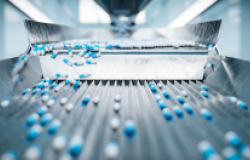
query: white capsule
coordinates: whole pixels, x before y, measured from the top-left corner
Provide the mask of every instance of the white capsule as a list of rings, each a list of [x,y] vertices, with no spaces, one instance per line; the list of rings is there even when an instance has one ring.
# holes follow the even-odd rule
[[[52,144],[54,151],[58,152],[62,151],[65,147],[67,142],[67,138],[63,135],[58,135],[60,136],[56,136],[53,141]]]
[[[17,160],[17,157],[15,152],[11,151],[6,151],[8,152],[3,153],[0,158],[0,160]]]
[[[10,100],[5,100],[1,102],[1,107],[4,108],[8,107],[10,103]]]
[[[160,82],[156,85],[160,88],[162,88],[162,84]]]
[[[107,160],[115,160],[119,158],[120,151],[119,150],[118,144],[115,142],[109,142],[105,147],[104,154],[105,152],[105,156]]]
[[[116,113],[117,112],[119,111],[121,107],[120,103],[116,102],[117,103],[114,103],[113,109]]]
[[[181,92],[184,97],[187,97],[188,95],[186,91],[184,90],[181,91]]]
[[[55,100],[54,99],[50,99],[47,103],[47,107],[49,107],[49,108],[53,106],[55,102]]]
[[[60,101],[60,104],[63,105],[66,103],[67,103],[68,99],[67,97],[63,97]]]
[[[24,156],[25,160],[38,160],[40,158],[41,154],[41,148],[39,146],[35,145],[32,146],[25,151]]]
[[[42,95],[42,100],[43,102],[47,102],[49,98],[49,95],[47,94],[43,96]]]
[[[237,102],[237,98],[235,97],[230,97],[229,99],[232,103],[236,103]]]
[[[57,92],[61,90],[64,86],[65,85],[61,84],[57,86],[56,86],[54,90]]]
[[[113,117],[110,121],[110,126],[112,130],[117,130],[119,128],[120,124],[120,119],[117,117]]]
[[[69,112],[74,108],[74,103],[68,103],[65,108],[66,111]]]
[[[118,93],[115,97],[115,101],[118,102],[122,101],[121,100],[121,97]]]
[[[95,98],[94,96],[93,102],[94,104],[98,104],[100,100],[100,99],[97,95]]]

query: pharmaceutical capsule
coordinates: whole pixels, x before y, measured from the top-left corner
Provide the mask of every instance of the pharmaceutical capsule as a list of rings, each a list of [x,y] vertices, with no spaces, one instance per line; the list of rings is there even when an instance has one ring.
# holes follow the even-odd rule
[[[120,102],[121,100],[121,96],[118,94],[116,94],[115,99],[116,102]]]
[[[212,145],[207,141],[203,141],[198,144],[198,149],[204,158],[204,159],[208,159],[208,157],[209,157],[213,154],[215,154],[215,151]]]
[[[190,114],[193,114],[193,110],[191,106],[192,105],[187,104],[189,103],[184,103],[183,108],[184,106],[185,111]]]
[[[42,151],[41,147],[37,145],[33,145],[27,149],[24,154],[24,159],[27,160],[37,160],[41,157]]]
[[[8,107],[11,102],[11,101],[7,99],[7,100],[2,101],[1,103],[1,107],[4,108]]]
[[[110,125],[111,129],[115,131],[119,128],[120,124],[120,119],[117,117],[113,117],[110,121]]]
[[[24,91],[21,95],[23,96],[27,94],[31,91],[29,87],[28,89],[24,90]]]
[[[55,100],[54,99],[50,99],[47,103],[47,107],[49,107],[49,108],[53,106],[55,102]]]
[[[241,145],[241,148],[239,149],[241,156],[247,160],[249,160],[250,158],[250,147],[247,145]]]
[[[67,103],[68,99],[67,97],[63,97],[60,101],[60,104],[63,105],[66,103]]]
[[[229,131],[231,132],[227,132],[225,135],[225,138],[228,143],[232,146],[237,148],[241,146],[242,142],[241,143],[241,139],[235,132]]]
[[[210,61],[207,65],[208,69],[209,67],[214,68],[215,68],[215,65],[211,62]]]
[[[41,56],[45,56],[45,51],[43,47],[40,49],[40,54]]]
[[[162,113],[165,118],[170,121],[173,120],[173,116],[169,108],[164,108],[162,111]]]
[[[160,95],[159,94],[155,94],[155,96],[157,103],[160,101],[162,101],[162,99]]]
[[[35,89],[32,93],[31,95],[33,96],[37,94],[39,91],[40,93],[40,89]]]
[[[161,110],[162,109],[166,108],[166,105],[164,101],[160,100],[158,103],[158,104]]]
[[[150,88],[152,92],[157,92],[156,87],[153,85],[151,85]]]
[[[235,149],[230,147],[225,147],[227,148],[223,149],[222,154],[225,160],[241,160],[241,157],[240,156]]]
[[[81,86],[81,83],[79,81],[72,79],[70,79],[69,82],[73,85],[77,86]],[[81,78],[81,77],[80,76],[80,78]]]
[[[201,111],[200,111],[203,117],[208,120],[212,120],[213,118],[210,112],[208,112],[210,111],[205,108],[202,108]]]
[[[48,52],[49,50],[48,46],[46,44],[44,50],[45,48],[45,52]]]
[[[51,51],[53,50],[53,45],[48,45],[48,50]]]
[[[78,76],[81,78],[86,78],[90,76],[92,74],[82,74]]]
[[[50,84],[53,82],[53,79],[49,78],[47,78],[46,81],[49,85]]]
[[[66,111],[69,112],[74,108],[74,103],[68,103],[65,108]]]
[[[160,88],[162,88],[162,84],[160,83],[161,82],[157,83],[157,86]]]
[[[0,160],[17,160],[18,158],[18,153],[17,155],[16,151],[12,150],[9,150],[7,151],[1,155]]]
[[[39,95],[41,96],[45,95],[48,91],[48,89],[45,89],[41,91],[43,92]]]
[[[58,152],[62,151],[65,147],[67,143],[67,137],[64,135],[59,135],[57,136],[53,139],[52,144],[54,151]]]
[[[74,46],[76,47],[74,48],[81,49],[82,47],[82,45],[78,44]]]
[[[84,51],[80,51],[78,55],[81,57],[87,54],[89,52],[85,50]]]
[[[77,137],[73,137],[70,142],[69,148],[69,152],[71,156],[75,156],[79,155],[83,147],[83,139],[79,136],[75,136]]]
[[[170,96],[167,91],[163,91],[163,96],[167,98],[168,99],[170,99]]]
[[[105,158],[108,160],[115,160],[119,159],[119,156],[120,152],[119,147],[117,143],[113,141],[110,142],[106,145],[104,150]]]
[[[186,103],[185,102],[184,99],[180,96],[177,96],[177,101],[182,104]]]
[[[212,51],[213,49],[213,45],[209,45],[208,47],[208,51]]]
[[[247,104],[242,101],[238,100],[240,101],[237,101],[236,103],[240,108],[248,110],[246,109],[248,109]]]
[[[41,124],[43,126],[47,125],[53,118],[53,115],[49,113],[46,113],[41,119],[40,125]]]
[[[65,85],[68,85],[70,83],[70,79],[66,79],[68,80],[65,80]]]
[[[179,117],[182,118],[184,115],[180,107],[178,106],[174,106],[173,111],[174,109],[175,114]]]
[[[113,106],[113,110],[116,112],[118,112],[121,108],[121,107],[120,103],[116,102],[115,102]]]
[[[184,90],[181,91],[181,92],[184,97],[187,97],[188,95],[186,91]]]
[[[100,99],[97,95],[95,98],[94,96],[93,102],[94,104],[98,104],[100,100]]]
[[[92,57],[93,53],[91,52],[90,52],[84,55],[86,56],[83,57],[87,58]]]
[[[204,91],[208,91],[208,87],[204,85],[201,86],[201,87]]]
[[[53,133],[57,132],[61,125],[61,121],[56,119],[57,120],[53,120],[48,129],[48,132],[52,134]]]
[[[55,84],[54,82],[50,87],[49,89],[51,90],[57,86],[56,82]]]
[[[93,54],[92,57],[92,58],[96,58],[101,57],[101,53],[95,53],[97,54]]]
[[[68,49],[69,55],[71,57],[73,57],[73,54],[71,48]]]
[[[37,48],[35,47],[32,52],[33,55],[36,56],[37,56]]]
[[[86,60],[86,63],[89,64],[96,64],[97,62],[96,61]]]
[[[80,66],[84,65],[84,62],[74,62],[73,64],[76,66]]]
[[[89,101],[90,100],[89,96],[85,96],[82,102],[83,105],[86,105]]]
[[[69,66],[72,66],[72,64],[69,60],[65,59],[63,59],[64,63],[65,63]]]
[[[131,120],[127,120],[125,123],[125,125],[124,132],[127,137],[133,137],[134,136],[136,132],[134,122]]]
[[[37,114],[40,116],[42,116],[47,112],[48,108],[45,106],[43,106],[37,110]]]
[[[52,59],[56,58],[57,54],[58,56],[58,51],[54,50],[51,56],[51,58],[54,58]]]
[[[39,134],[41,133],[42,129],[40,125],[35,125],[31,127],[28,132],[27,137],[29,140],[32,140],[38,137]]]
[[[69,76],[65,74],[60,74],[58,73],[54,76],[57,78],[67,78]]]
[[[236,103],[237,102],[237,98],[232,96],[230,96],[229,99],[232,103]]]
[[[208,93],[206,91],[202,91],[200,92],[203,97],[209,98]]]
[[[107,49],[111,49],[113,47],[111,46],[113,45],[109,44],[104,47]]]
[[[149,84],[149,86],[150,88],[153,84],[151,81]]]
[[[38,121],[39,117],[40,116],[36,113],[31,114],[28,118],[27,117],[26,123],[29,127],[30,126],[34,124]]]
[[[60,91],[64,86],[63,84],[59,84],[61,85],[57,85],[54,90],[56,92]]]

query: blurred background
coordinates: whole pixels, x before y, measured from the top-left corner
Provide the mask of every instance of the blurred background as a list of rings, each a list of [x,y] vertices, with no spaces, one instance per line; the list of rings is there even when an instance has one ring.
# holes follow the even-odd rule
[[[16,56],[24,52],[29,43],[26,34],[23,22],[26,19],[31,19],[35,21],[60,24],[70,26],[90,28],[102,28],[111,29],[117,19],[128,22],[131,30],[143,30],[140,28],[150,28],[157,32],[158,28],[171,27],[177,27],[182,25],[222,19],[222,24],[219,41],[218,45],[222,54],[229,56],[250,60],[250,5],[250,0],[117,0],[117,5],[126,8],[126,4],[131,4],[136,2],[140,11],[138,14],[127,13],[126,9],[119,8],[119,14],[115,7],[117,6],[113,6],[112,14],[107,12],[111,12],[107,7],[110,0],[26,0],[0,0],[0,59],[2,59]],[[115,14],[126,15],[117,17],[116,18]],[[151,33],[144,33],[146,36]]]

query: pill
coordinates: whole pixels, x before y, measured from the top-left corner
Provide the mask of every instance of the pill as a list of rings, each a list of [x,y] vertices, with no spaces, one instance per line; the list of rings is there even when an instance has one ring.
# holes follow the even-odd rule
[[[211,62],[210,61],[207,65],[208,68],[215,68],[215,65]]]
[[[178,96],[177,95],[177,100],[180,104],[184,104],[185,102],[183,98],[184,97]]]
[[[64,86],[63,84],[59,84],[61,85],[57,85],[54,90],[56,92],[60,91]]]
[[[54,119],[50,125],[49,124],[48,132],[51,134],[57,132],[57,131],[60,127],[61,125],[61,121],[57,119],[55,121]]]
[[[76,66],[80,66],[84,65],[84,62],[74,62],[73,64]]]
[[[193,114],[193,110],[190,104],[186,103],[185,102],[183,106],[185,110],[185,111],[190,114]]]
[[[77,45],[76,43],[75,48],[79,49],[82,48],[82,45],[78,44]]]
[[[16,151],[12,150],[9,150],[5,152],[1,155],[0,160],[17,160],[18,158],[18,153],[17,155]]]
[[[33,96],[37,94],[39,91],[40,93],[40,89],[35,89],[32,93],[31,95]]]
[[[159,94],[155,94],[155,96],[157,103],[162,100],[161,96]]]
[[[53,79],[49,78],[47,78],[46,81],[49,85],[50,84],[53,82]]]
[[[166,105],[164,101],[160,100],[158,103],[158,104],[161,110],[162,109],[166,108]]]
[[[84,51],[80,51],[79,54],[80,58],[81,57],[85,55],[89,52],[85,50]]]
[[[24,90],[24,91],[21,95],[23,96],[29,93],[31,90],[29,87],[28,89]]]
[[[100,100],[100,99],[97,95],[95,98],[94,96],[93,102],[94,104],[98,104]]]
[[[36,145],[33,145],[27,149],[24,154],[24,159],[27,160],[36,160],[40,159],[41,153],[42,155],[42,150],[40,146]]]
[[[228,143],[232,146],[237,148],[238,146],[239,148],[242,143],[241,144],[241,139],[235,132],[229,131],[231,132],[227,132],[225,135],[225,138]]]
[[[113,117],[110,121],[110,125],[111,129],[115,131],[119,128],[120,124],[120,119],[119,118],[115,116],[116,117]]]
[[[46,106],[43,106],[37,110],[37,114],[40,116],[43,116],[47,111],[48,110]]]
[[[88,52],[90,53],[86,53],[84,57],[87,58],[88,58],[92,56],[92,52]]]
[[[40,95],[41,96],[45,95],[48,91],[48,89],[44,89],[44,91],[43,89]]]
[[[115,102],[113,106],[113,110],[116,112],[118,112],[119,111],[121,107],[120,103],[116,102]]]
[[[237,98],[232,96],[230,96],[229,99],[232,103],[236,103],[237,102]]]
[[[69,55],[71,57],[73,57],[73,54],[71,48],[68,49]]]
[[[92,75],[87,73],[85,74],[83,74],[79,75],[79,78],[86,78]]]
[[[238,100],[236,103],[240,108],[248,110],[246,109],[248,109],[247,104],[242,101]]]
[[[83,141],[82,137],[78,136],[74,137],[73,137],[70,142],[69,148],[69,152],[71,156],[75,156],[79,155],[83,147]]]
[[[209,98],[208,93],[206,91],[202,91],[200,92],[203,97]]]
[[[27,136],[28,140],[32,140],[38,137],[42,130],[41,126],[39,125],[35,125],[31,127],[28,132]]]
[[[165,118],[170,121],[173,120],[173,116],[169,108],[164,108],[162,111],[162,113]]]
[[[54,50],[51,56],[51,58],[54,58],[52,59],[56,58],[57,54],[58,56],[58,51]]]
[[[65,85],[68,85],[70,82],[70,80],[68,79],[66,80],[65,81]]]
[[[37,48],[35,48],[37,47],[33,48],[32,53],[34,56],[37,56]]]
[[[55,84],[54,82],[50,87],[49,89],[51,90],[57,86],[56,82]]]
[[[53,139],[52,144],[54,151],[58,152],[62,151],[65,147],[67,143],[67,137],[64,135],[59,135],[57,136]]]
[[[207,159],[208,160],[223,160],[223,159],[219,154],[215,152],[216,153],[211,154]]]
[[[149,84],[150,88],[153,84],[151,81]]]
[[[134,136],[136,132],[134,122],[131,120],[127,120],[125,123],[125,125],[124,132],[127,137],[133,137]]]
[[[40,81],[44,83],[46,81],[43,79]]]
[[[203,157],[205,158],[203,159],[208,159],[208,157],[210,157],[213,153],[214,155],[215,151],[212,145],[207,141],[203,141],[198,144],[198,149]]]
[[[87,45],[87,48],[85,49],[93,51],[94,50],[94,46],[90,45]]]
[[[208,91],[208,87],[204,85],[201,86],[201,87],[204,91]]]
[[[53,106],[55,102],[55,99],[50,99],[47,103],[47,107],[49,107],[49,108]]]
[[[48,50],[51,51],[53,50],[53,45],[48,45]]]
[[[155,86],[153,85],[150,86],[151,91],[156,93],[157,91]]]
[[[92,57],[92,58],[96,58],[101,57],[101,53],[95,53],[97,54],[93,54]]]
[[[43,116],[42,116],[40,124],[43,126],[47,125],[53,118],[53,115],[51,113],[47,113]]]
[[[61,97],[60,104],[63,105],[66,103],[67,103],[68,99],[67,97],[63,97],[62,99]]]
[[[174,106],[174,108],[173,109],[175,113],[178,117],[183,118],[184,116],[184,115],[180,107],[178,106]]]
[[[11,101],[7,99],[7,100],[2,101],[1,103],[1,107],[4,108],[8,107],[10,105]]]
[[[161,82],[157,83],[157,86],[160,88],[162,88],[162,84],[160,83]]]
[[[188,95],[186,91],[184,90],[181,91],[181,92],[184,97],[187,97]]]
[[[200,111],[200,112],[204,118],[208,120],[212,120],[213,118],[210,112],[208,112],[210,111],[205,108],[202,108]]]
[[[96,61],[86,60],[86,63],[89,64],[96,64],[97,62]]]
[[[81,83],[79,81],[72,79],[70,79],[69,82],[73,85],[77,86],[81,86]]]
[[[82,102],[82,105],[86,105],[89,101],[90,100],[89,96],[85,96]]]
[[[69,60],[65,59],[62,60],[67,64],[67,65],[72,66],[72,64]]]
[[[104,150],[105,158],[108,160],[115,160],[119,159],[119,156],[120,152],[119,147],[117,143],[113,141],[112,141],[107,144],[106,145]]]
[[[28,118],[27,117],[26,123],[29,127],[30,126],[34,124],[38,121],[39,117],[40,116],[36,113],[31,114]]]
[[[250,147],[247,145],[241,145],[240,149],[239,150],[240,153],[242,157],[246,159],[247,160],[249,160],[250,158]]]
[[[105,46],[105,48],[110,49],[113,47],[111,46],[113,45],[109,44]]]
[[[74,103],[68,103],[65,108],[65,109],[67,112],[71,112],[71,111],[74,107]]]
[[[67,78],[69,76],[65,74],[60,74],[58,73],[54,75],[56,76],[54,77],[59,78]]]
[[[223,149],[222,154],[225,160],[241,160],[241,157],[240,156],[235,149],[230,147],[227,147]]]
[[[120,102],[121,100],[121,96],[118,94],[116,94],[115,99],[116,102]]]
[[[208,51],[212,51],[213,49],[213,45],[209,45],[208,47]]]
[[[163,96],[167,98],[168,99],[170,99],[170,96],[167,91],[163,91]]]

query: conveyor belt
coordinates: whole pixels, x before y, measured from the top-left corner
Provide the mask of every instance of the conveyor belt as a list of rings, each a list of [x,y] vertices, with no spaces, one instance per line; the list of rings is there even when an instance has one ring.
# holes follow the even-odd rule
[[[221,94],[208,88],[208,98],[201,95],[202,87],[201,89],[202,82],[194,80],[183,81],[175,80],[152,81],[139,80],[88,80],[82,82],[82,87],[76,87],[69,84],[65,86],[57,92],[53,89],[47,93],[55,102],[51,107],[47,107],[47,102],[43,102],[39,91],[36,95],[31,96],[32,91],[26,95],[18,97],[13,97],[9,106],[0,110],[0,126],[1,130],[0,134],[1,140],[0,154],[4,154],[7,150],[14,150],[18,155],[19,159],[25,159],[28,148],[35,144],[40,146],[41,152],[39,159],[50,160],[67,158],[70,154],[69,150],[70,144],[70,140],[74,137],[81,137],[83,140],[83,147],[78,156],[71,156],[71,159],[105,159],[106,155],[105,148],[109,142],[114,141],[119,147],[119,155],[117,159],[174,159],[178,160],[183,159],[203,159],[196,146],[203,140],[210,142],[216,152],[220,154],[223,149],[230,146],[225,139],[225,134],[229,131],[235,132],[241,139],[242,143],[246,144],[250,144],[250,135],[246,130],[250,125],[250,113],[246,110],[239,107],[234,103],[230,102],[228,97]],[[49,135],[48,130],[52,121],[42,127],[42,131],[37,137],[32,140],[27,139],[27,134],[31,127],[26,125],[27,118],[38,110],[41,106],[46,106],[48,109],[47,113],[53,114],[53,120],[57,119],[61,121],[61,127],[54,133]],[[173,119],[168,121],[164,116],[156,100],[156,94],[159,94],[172,113]],[[63,135],[67,137],[67,142],[60,152],[55,152],[52,143],[56,136]],[[129,136],[125,135],[125,121],[132,120],[135,125],[135,136]],[[110,128],[110,120],[115,116],[119,117],[121,123],[119,128],[115,131]],[[121,108],[118,113],[113,110],[113,106],[115,102],[114,97],[119,94],[121,97]],[[184,100],[184,101],[192,106],[192,114],[185,111],[184,106],[176,98],[179,94]],[[201,108],[206,108],[212,114],[212,119],[206,119],[201,113]],[[65,108],[70,102],[76,104],[71,112],[67,112]],[[175,115],[175,106],[179,106],[183,114],[182,116]],[[67,103],[63,105],[59,103],[62,97],[66,97],[69,99]],[[98,104],[93,104],[93,98],[99,95],[100,101]],[[152,82],[157,91],[152,92],[149,86],[149,82]],[[90,96],[90,101],[84,105],[82,101],[86,96]],[[170,96],[166,98],[162,95],[165,90]],[[40,125],[41,118],[40,117],[34,125]],[[64,84],[64,81],[55,81],[59,84]],[[187,94],[186,98],[182,93],[183,89]],[[159,83],[163,84],[161,88],[156,85]]]

